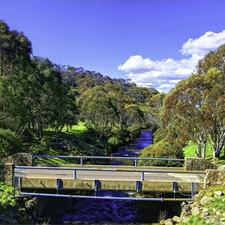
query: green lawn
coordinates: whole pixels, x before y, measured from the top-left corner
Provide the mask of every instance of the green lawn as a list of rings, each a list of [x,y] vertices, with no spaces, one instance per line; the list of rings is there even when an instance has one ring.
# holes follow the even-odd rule
[[[186,146],[185,145],[184,152],[184,156],[187,157],[196,157],[195,152],[197,148],[197,144],[196,144],[191,141],[190,140]],[[220,153],[220,158],[215,161],[215,165],[218,167],[225,164],[225,150],[222,150],[221,155]],[[206,159],[212,161],[213,159],[213,150],[208,146],[207,145],[206,154]]]
[[[196,157],[196,154],[195,153],[197,149],[197,144],[196,144],[191,141],[189,141],[187,145],[184,148],[184,153],[185,157]],[[212,159],[213,155],[213,153],[212,149],[208,146],[207,145],[206,152],[206,159]]]

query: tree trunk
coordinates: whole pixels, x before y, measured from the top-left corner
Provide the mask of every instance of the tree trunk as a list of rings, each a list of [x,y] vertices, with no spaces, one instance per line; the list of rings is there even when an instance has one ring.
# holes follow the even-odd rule
[[[196,153],[197,157],[201,158],[202,156],[202,144],[200,140],[198,140],[198,145]]]
[[[205,159],[206,155],[206,141],[204,141],[203,146],[202,158]]]

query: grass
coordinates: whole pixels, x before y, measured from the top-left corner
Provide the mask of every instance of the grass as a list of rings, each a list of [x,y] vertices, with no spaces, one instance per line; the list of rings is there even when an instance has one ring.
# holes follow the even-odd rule
[[[26,148],[30,151],[36,154],[55,155],[53,156],[62,155],[76,156],[79,155],[86,155],[90,156],[97,155],[105,155],[106,153],[105,149],[106,143],[103,143],[95,138],[92,134],[90,134],[85,126],[85,124],[80,122],[78,125],[75,125],[68,129],[67,128],[63,128],[62,132],[57,132],[50,130],[46,131],[47,136],[44,141],[34,143],[30,143],[26,144]],[[78,160],[72,159],[61,159],[57,158],[43,159],[39,158],[35,161],[39,164],[62,164],[79,163]],[[49,144],[49,139],[53,139],[57,140],[58,138],[66,140],[65,146],[60,145],[55,143]]]
[[[196,157],[196,156],[195,152],[197,148],[197,144],[196,144],[191,141],[189,141],[187,145],[184,148],[184,155],[186,158],[191,157]],[[221,152],[220,156],[221,157],[214,162],[217,167],[221,166],[225,164],[225,149]],[[213,161],[213,151],[207,144],[206,153],[206,159],[212,161]]]
[[[195,153],[197,149],[197,144],[196,144],[191,141],[189,141],[187,145],[186,145],[184,149],[184,153],[185,157],[196,157],[196,153]],[[212,159],[213,153],[212,149],[207,145],[206,150],[206,159]]]
[[[69,129],[68,130],[65,126],[62,130],[62,133],[69,135],[71,134],[76,136],[77,137],[83,137],[87,131],[87,129],[85,125],[83,124],[85,123],[79,122],[78,125],[74,125]]]

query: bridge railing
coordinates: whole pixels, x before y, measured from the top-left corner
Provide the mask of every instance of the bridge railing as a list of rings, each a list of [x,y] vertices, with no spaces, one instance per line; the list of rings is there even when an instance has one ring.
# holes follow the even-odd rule
[[[48,155],[33,155],[34,158],[40,158],[51,159],[55,158],[62,159],[78,159],[80,162],[81,167],[83,164],[84,166],[84,159],[99,159],[106,160],[106,159],[110,161],[117,160],[130,160],[134,162],[133,166],[137,167],[138,165],[138,161],[142,160],[147,161],[155,161],[153,160],[162,161],[173,161],[184,162],[185,160],[186,159],[168,158],[147,158],[133,157],[125,156],[127,157],[113,156],[64,156],[60,155],[56,156]]]
[[[114,172],[121,172],[134,173],[132,172],[140,173],[141,175],[140,180],[143,181],[146,173],[169,173],[188,174],[192,174],[205,175],[204,172],[205,171],[185,171],[181,170],[159,169],[133,169],[113,168],[85,168],[79,167],[81,168],[65,167],[53,167],[33,166],[14,166],[14,170],[15,172],[14,176],[17,177],[25,177],[27,176],[26,171],[31,170],[35,172],[35,170],[38,171],[47,171],[45,170],[52,171],[72,171],[72,177],[70,178],[76,179],[77,177],[77,171],[90,171],[88,172],[95,171]],[[19,173],[21,170],[26,173],[24,175]],[[40,175],[42,174],[41,172]]]

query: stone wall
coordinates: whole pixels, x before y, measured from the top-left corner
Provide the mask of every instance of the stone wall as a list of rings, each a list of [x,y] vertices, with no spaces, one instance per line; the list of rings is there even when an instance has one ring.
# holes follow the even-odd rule
[[[211,169],[207,169],[209,170],[206,170],[206,175],[204,179],[204,188],[211,186],[225,186],[225,170],[223,171],[215,170]]]
[[[33,158],[32,154],[26,153],[18,153],[11,156],[7,157],[3,159],[2,160],[3,165],[2,167],[3,175],[3,179],[5,183],[12,186],[13,185],[13,181],[14,165],[21,166],[32,166],[33,162]]]
[[[12,163],[18,166],[32,166],[33,162],[33,155],[28,153],[16,153],[16,154],[9,156],[3,159],[2,160],[3,163]]]
[[[210,162],[204,159],[200,158],[185,158],[185,170],[188,171],[204,171],[208,169],[216,169],[216,166]]]
[[[12,186],[13,184],[13,178],[14,168],[14,164],[12,163],[5,163],[5,165],[3,167],[3,181],[8,185]]]

